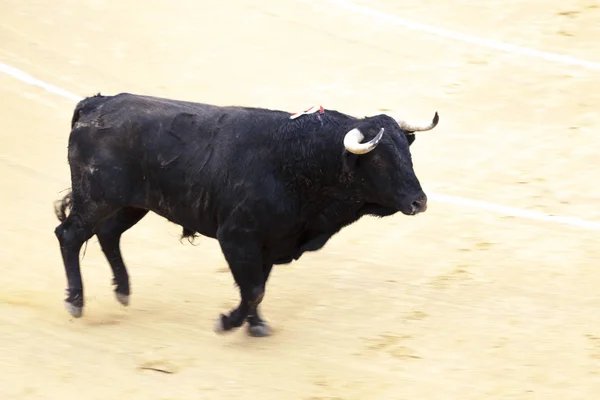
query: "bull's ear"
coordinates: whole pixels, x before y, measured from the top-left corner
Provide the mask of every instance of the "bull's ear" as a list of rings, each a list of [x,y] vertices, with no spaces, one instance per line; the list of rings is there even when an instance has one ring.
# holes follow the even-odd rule
[[[409,146],[411,146],[415,140],[416,137],[414,133],[408,133],[405,135],[408,141]]]

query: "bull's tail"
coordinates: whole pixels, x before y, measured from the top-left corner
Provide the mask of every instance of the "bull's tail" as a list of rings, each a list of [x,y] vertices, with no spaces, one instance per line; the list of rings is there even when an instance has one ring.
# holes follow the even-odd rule
[[[71,121],[71,129],[73,129],[83,112],[88,112],[94,109],[108,97],[97,93],[96,95],[85,98],[78,102],[74,109]],[[58,219],[62,222],[66,219],[68,214],[71,210],[72,200],[72,194],[70,190],[62,199],[55,202],[55,213]]]
[[[58,220],[62,223],[67,219],[68,215],[72,210],[72,193],[70,190],[62,199],[55,202],[55,213]],[[88,240],[85,240],[85,246],[83,252],[82,258],[85,257],[86,253]]]
[[[97,93],[96,95],[85,98],[77,103],[74,109],[71,121],[71,128],[72,130],[78,121],[83,111],[86,112],[91,110],[98,106],[106,96]],[[71,210],[72,198],[72,194],[70,190],[61,200],[56,201],[54,205],[57,218],[62,222],[66,219],[68,214]]]
[[[69,190],[69,193],[64,196],[61,200],[56,201],[54,206],[55,208],[55,212],[56,216],[60,222],[64,222],[67,218],[68,214],[71,210],[72,200],[72,194]]]

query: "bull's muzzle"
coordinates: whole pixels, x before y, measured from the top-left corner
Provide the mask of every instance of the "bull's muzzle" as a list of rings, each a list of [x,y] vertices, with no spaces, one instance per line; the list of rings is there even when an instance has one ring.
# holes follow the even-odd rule
[[[410,214],[413,215],[424,212],[427,210],[427,196],[423,193],[421,193],[412,200],[410,204],[411,208],[411,210]]]

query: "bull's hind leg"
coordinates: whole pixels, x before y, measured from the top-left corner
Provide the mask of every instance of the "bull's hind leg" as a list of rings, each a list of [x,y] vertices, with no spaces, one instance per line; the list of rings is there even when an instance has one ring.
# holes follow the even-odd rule
[[[247,318],[248,326],[248,331],[249,335],[256,337],[263,337],[271,335],[272,331],[267,322],[261,318],[258,309],[258,305],[251,307]],[[263,271],[264,285],[266,288],[266,283],[270,274],[273,264],[267,264],[263,266]]]
[[[115,286],[115,294],[118,301],[125,306],[129,305],[130,288],[129,275],[123,260],[120,248],[120,243],[121,235],[141,220],[148,212],[147,210],[128,207],[120,210],[115,214],[101,223],[96,233],[102,250],[112,270],[113,276],[113,283]]]
[[[78,202],[76,197],[74,197],[70,215],[55,229],[55,234],[60,244],[61,254],[65,268],[68,284],[67,297],[65,300],[65,305],[70,314],[74,317],[78,318],[82,316],[84,304],[84,296],[79,257],[81,248],[85,242],[91,238],[94,234],[99,222],[108,217],[114,210],[103,203],[89,203]]]

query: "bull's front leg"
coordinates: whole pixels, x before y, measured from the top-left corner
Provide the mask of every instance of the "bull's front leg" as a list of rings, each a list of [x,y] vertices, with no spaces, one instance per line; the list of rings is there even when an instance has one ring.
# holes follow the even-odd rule
[[[230,331],[241,326],[247,319],[251,310],[255,310],[264,297],[265,283],[263,268],[261,247],[258,241],[253,240],[252,235],[238,228],[224,226],[218,231],[217,238],[225,258],[228,263],[234,279],[239,288],[241,299],[239,306],[227,314],[220,314],[214,331],[220,333]]]
[[[272,335],[272,330],[266,321],[262,319],[259,313],[258,305],[250,308],[249,313],[247,318],[248,326],[248,334],[255,337],[263,337]],[[271,264],[263,264],[263,270],[264,286],[266,289],[266,283],[268,279],[273,265]]]

